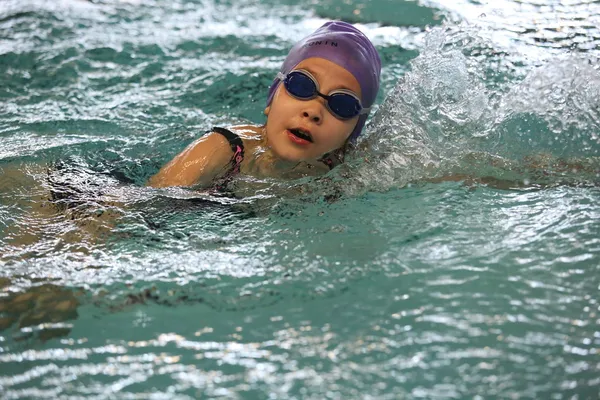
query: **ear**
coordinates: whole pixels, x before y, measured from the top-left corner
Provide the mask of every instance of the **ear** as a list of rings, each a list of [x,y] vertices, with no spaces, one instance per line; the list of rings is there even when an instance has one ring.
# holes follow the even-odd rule
[[[265,116],[268,116],[270,111],[271,106],[270,105],[268,106],[264,109],[264,112],[263,112]]]

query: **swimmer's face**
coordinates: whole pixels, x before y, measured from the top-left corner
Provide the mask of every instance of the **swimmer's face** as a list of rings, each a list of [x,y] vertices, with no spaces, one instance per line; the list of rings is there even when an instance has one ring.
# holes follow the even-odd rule
[[[288,161],[310,161],[315,160],[327,153],[343,147],[358,122],[358,116],[348,120],[341,120],[335,117],[326,107],[326,100],[318,96],[310,100],[300,100],[293,97],[287,92],[283,84],[280,84],[270,105],[264,110],[267,116],[266,133],[268,144],[279,157]],[[361,90],[358,81],[348,70],[330,61],[320,58],[309,58],[298,64],[294,69],[303,69],[308,71],[317,79],[320,93],[327,94],[337,89],[345,89],[353,92],[361,99]],[[303,133],[300,136],[293,134],[299,130]]]

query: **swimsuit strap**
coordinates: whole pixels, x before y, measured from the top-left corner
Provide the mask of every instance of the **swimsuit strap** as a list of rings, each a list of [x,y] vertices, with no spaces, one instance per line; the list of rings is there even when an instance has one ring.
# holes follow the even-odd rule
[[[330,170],[343,163],[344,161],[343,153],[339,153],[338,151],[334,151],[334,152],[326,154],[322,158],[318,159],[331,169]]]
[[[213,127],[212,131],[220,134],[226,138],[230,144],[231,148],[234,153],[230,162],[232,166],[232,168],[236,169],[236,172],[239,172],[240,165],[243,159],[244,155],[244,146],[243,142],[239,136],[231,131],[227,129],[219,127]]]
[[[319,159],[319,161],[323,162],[331,171],[335,166],[336,165],[332,157],[326,156],[322,157],[324,158]]]
[[[213,127],[212,131],[220,134],[225,137],[228,141],[234,154],[233,155],[230,161],[231,168],[220,178],[216,180],[214,187],[217,191],[223,191],[233,176],[240,172],[240,168],[244,157],[244,145],[242,139],[235,133],[227,129],[219,127]]]

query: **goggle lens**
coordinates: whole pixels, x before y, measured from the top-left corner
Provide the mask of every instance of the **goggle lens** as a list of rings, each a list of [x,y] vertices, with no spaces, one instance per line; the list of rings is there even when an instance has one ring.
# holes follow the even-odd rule
[[[356,98],[348,94],[341,93],[337,93],[330,96],[330,98],[328,102],[328,106],[332,113],[337,114],[345,119],[349,119],[359,114],[361,108],[359,103]]]
[[[288,92],[294,96],[301,99],[310,99],[316,97],[317,88],[315,82],[311,78],[304,74],[300,72],[294,71],[289,74],[284,81],[285,87]]]

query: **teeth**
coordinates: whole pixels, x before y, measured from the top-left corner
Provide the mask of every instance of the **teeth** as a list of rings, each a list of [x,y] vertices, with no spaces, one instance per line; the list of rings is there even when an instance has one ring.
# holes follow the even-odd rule
[[[290,131],[295,135],[312,142],[312,138],[311,138],[309,133],[300,129],[291,129]]]

